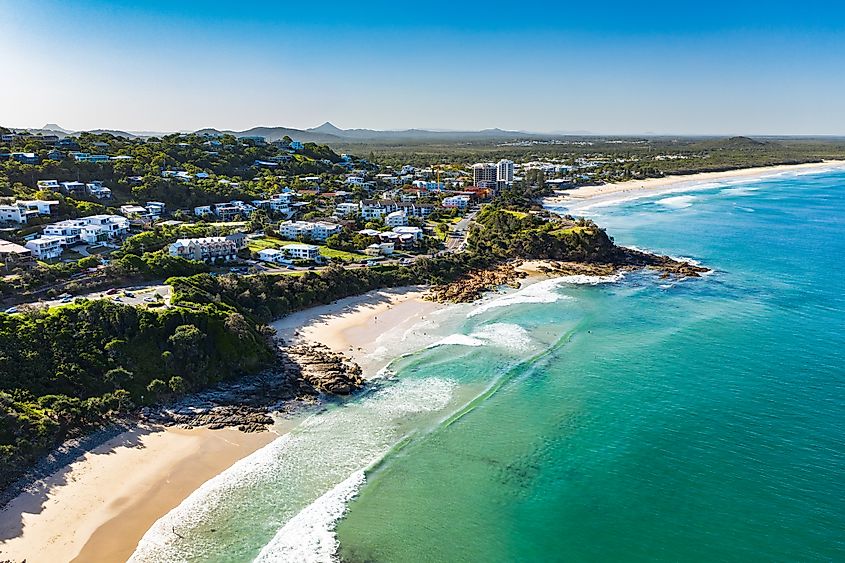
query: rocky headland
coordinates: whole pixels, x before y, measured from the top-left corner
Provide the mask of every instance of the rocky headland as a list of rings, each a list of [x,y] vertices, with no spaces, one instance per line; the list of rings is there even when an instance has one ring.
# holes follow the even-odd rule
[[[173,404],[141,410],[141,418],[148,422],[168,426],[220,428],[235,427],[246,432],[264,431],[274,422],[271,413],[292,413],[304,406],[318,403],[323,395],[347,395],[361,388],[364,382],[361,368],[341,354],[332,351],[322,344],[303,344],[289,345],[278,340],[278,357],[272,368],[255,375],[221,383],[208,390],[184,398]]]

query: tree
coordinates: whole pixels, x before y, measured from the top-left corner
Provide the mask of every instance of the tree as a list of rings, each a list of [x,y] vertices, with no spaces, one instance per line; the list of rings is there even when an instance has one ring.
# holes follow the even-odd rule
[[[165,382],[160,379],[153,379],[147,386],[147,391],[151,393],[156,398],[167,392],[168,386]]]
[[[184,394],[187,390],[187,385],[184,379],[180,376],[174,376],[169,379],[168,386],[171,391],[176,394]]]
[[[124,389],[134,378],[133,373],[122,367],[117,367],[106,372],[104,376],[104,380],[116,389]]]

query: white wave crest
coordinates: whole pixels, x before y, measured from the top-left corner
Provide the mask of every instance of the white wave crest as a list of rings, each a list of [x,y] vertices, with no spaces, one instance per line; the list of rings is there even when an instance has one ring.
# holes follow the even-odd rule
[[[760,187],[746,186],[741,187],[736,187],[724,189],[721,193],[726,195],[733,196],[753,196],[759,191]]]
[[[202,485],[178,506],[154,523],[141,540],[129,560],[133,563],[219,559],[220,535],[211,536],[205,529],[227,527],[234,513],[258,526],[274,522],[279,523],[266,538],[271,538],[329,490],[334,496],[322,500],[325,509],[332,513],[317,518],[315,507],[312,514],[299,517],[297,523],[312,522],[314,534],[329,546],[326,529],[316,523],[330,523],[338,503],[355,493],[337,483],[351,485],[350,474],[367,467],[403,438],[407,431],[423,418],[446,407],[454,395],[455,381],[431,376],[423,379],[402,379],[377,389],[362,398],[312,414],[294,430],[242,460]]]
[[[525,350],[531,347],[533,341],[526,330],[519,325],[507,323],[494,323],[480,327],[470,335],[473,338],[488,342],[488,343],[512,350]]]
[[[452,334],[428,347],[432,348],[447,345],[468,346],[472,347],[487,346],[496,346],[513,350],[524,350],[530,348],[532,340],[524,328],[515,324],[505,323],[493,323],[488,325],[483,325],[469,335],[459,334]]]
[[[675,196],[661,199],[656,201],[657,204],[674,209],[681,209],[691,207],[696,197],[691,195],[684,195],[680,196]]]
[[[502,307],[507,307],[518,304],[535,303],[551,303],[566,299],[572,299],[570,297],[562,295],[554,291],[562,282],[562,278],[555,278],[528,285],[517,291],[503,295],[500,295],[485,299],[471,311],[467,315],[469,318],[483,313],[489,310]]]
[[[476,347],[485,345],[485,342],[479,339],[463,334],[452,334],[433,344],[429,345],[430,348],[447,345],[454,345]]]
[[[597,285],[617,282],[623,279],[624,275],[621,273],[610,275],[605,276],[587,275],[582,274],[565,276],[557,279],[560,284],[581,285]]]
[[[261,550],[254,563],[268,563],[294,561],[304,563],[329,563],[333,561],[339,546],[334,530],[337,523],[347,510],[348,503],[356,494],[365,481],[365,471],[361,469],[353,473],[345,480],[323,495],[291,519],[279,530],[274,538]]]

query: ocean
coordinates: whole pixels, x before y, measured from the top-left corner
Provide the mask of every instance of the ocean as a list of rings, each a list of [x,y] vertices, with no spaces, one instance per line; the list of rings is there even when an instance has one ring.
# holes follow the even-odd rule
[[[353,561],[394,562],[453,561],[845,561],[845,169],[816,173],[792,173],[687,186],[680,190],[571,210],[595,219],[621,244],[696,260],[714,271],[699,279],[667,280],[647,271],[606,278],[573,277],[545,280],[468,305],[453,305],[426,317],[413,332],[385,336],[380,348],[401,352],[367,393],[312,413],[292,431],[210,481],[160,521],[142,539],[132,561]]]

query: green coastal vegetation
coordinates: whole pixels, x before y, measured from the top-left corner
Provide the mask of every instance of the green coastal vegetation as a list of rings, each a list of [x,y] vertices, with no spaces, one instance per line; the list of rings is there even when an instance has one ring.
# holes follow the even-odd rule
[[[135,308],[98,299],[47,310],[32,309],[18,315],[0,315],[0,448],[0,479],[6,485],[47,450],[67,438],[142,406],[195,391],[221,380],[271,367],[274,352],[266,323],[299,310],[380,288],[452,282],[473,271],[488,268],[515,256],[588,258],[612,245],[603,232],[593,225],[581,232],[555,233],[555,220],[524,211],[492,204],[481,213],[466,252],[419,259],[411,264],[352,269],[334,265],[321,272],[306,272],[301,276],[251,275],[213,276],[202,272],[169,279],[174,291],[170,308],[158,310]],[[140,255],[127,253],[111,266],[139,273],[151,256],[166,257],[156,250]],[[151,235],[143,237],[153,248],[161,242]],[[169,267],[155,262],[148,267],[161,271]],[[137,239],[127,245],[132,248],[141,248]],[[201,268],[205,264],[183,261]]]
[[[416,246],[412,260],[365,267],[347,268],[342,263],[368,261],[360,251],[378,240],[360,229],[387,230],[383,219],[350,218],[341,232],[318,244],[329,265],[313,271],[234,274],[214,264],[169,255],[166,248],[177,239],[229,235],[241,230],[252,234],[240,254],[244,260],[262,249],[288,245],[275,228],[280,218],[263,209],[229,222],[193,215],[190,208],[233,199],[258,200],[288,187],[298,191],[306,219],[326,217],[337,202],[335,193],[346,189],[355,203],[382,193],[411,193],[413,186],[389,184],[382,178],[369,187],[344,182],[352,166],[367,173],[412,162],[436,167],[420,176],[431,182],[442,173],[459,182],[468,162],[498,158],[547,159],[561,165],[554,179],[575,184],[842,156],[844,147],[834,142],[725,140],[597,139],[549,143],[470,143],[353,147],[371,153],[367,159],[342,156],[327,146],[309,143],[292,152],[290,138],[272,144],[233,136],[171,135],[143,139],[84,132],[71,138],[71,149],[126,158],[87,163],[56,154],[36,135],[0,143],[0,153],[23,151],[37,155],[38,165],[0,158],[0,197],[51,199],[59,202],[53,217],[36,217],[20,229],[3,231],[2,238],[20,244],[47,222],[116,211],[117,204],[157,200],[166,204],[174,221],[146,225],[110,248],[87,256],[66,252],[63,260],[43,261],[0,277],[0,296],[16,303],[151,280],[168,283],[174,290],[168,307],[133,307],[105,300],[81,301],[54,308],[24,307],[15,314],[0,314],[0,486],[6,486],[58,443],[155,403],[172,400],[222,381],[273,367],[276,352],[267,323],[296,311],[381,288],[450,284],[518,258],[609,263],[619,259],[618,249],[605,231],[592,222],[550,215],[534,202],[552,192],[551,175],[532,167],[477,210],[460,251],[449,247],[451,232],[468,212],[437,206],[443,193],[416,194],[416,202],[435,207],[427,217],[408,217],[409,224],[428,230]],[[72,181],[104,180],[112,189],[112,200],[40,190],[36,181],[45,178]],[[164,171],[182,171],[191,178],[165,175]]]

